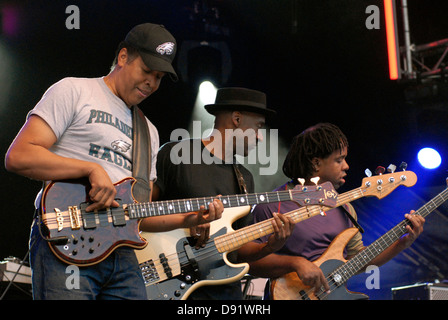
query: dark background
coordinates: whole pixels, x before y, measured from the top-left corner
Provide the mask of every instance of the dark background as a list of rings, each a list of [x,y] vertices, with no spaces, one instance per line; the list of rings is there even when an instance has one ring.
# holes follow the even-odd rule
[[[350,166],[349,177],[343,192],[360,186],[365,167],[373,171],[378,166],[399,165],[403,160],[409,164],[408,169],[417,173],[419,180],[413,188],[401,187],[385,199],[367,198],[355,202],[360,222],[365,230],[364,241],[368,245],[401,221],[405,212],[418,208],[445,188],[446,159],[438,170],[426,171],[416,163],[416,154],[422,143],[429,142],[438,147],[446,158],[447,115],[447,85],[443,78],[420,81],[389,81],[384,18],[382,1],[337,0],[203,1],[201,9],[219,8],[220,20],[193,11],[194,1],[169,0],[93,1],[1,1],[3,30],[0,36],[0,154],[4,154],[25,120],[27,112],[32,109],[49,86],[66,76],[95,77],[108,74],[117,45],[134,25],[145,22],[164,24],[176,38],[180,49],[187,40],[226,41],[233,65],[228,80],[219,86],[240,86],[265,91],[269,107],[278,110],[278,117],[269,123],[269,127],[278,129],[280,139],[287,147],[293,136],[317,122],[333,122],[345,132],[350,142],[348,162]],[[390,288],[420,282],[443,280],[448,277],[447,254],[447,207],[443,205],[427,219],[424,233],[412,247],[381,268],[381,289],[367,290],[364,282],[367,275],[357,276],[350,280],[349,288],[366,293],[373,299],[391,299]],[[2,208],[0,216],[0,259],[9,256],[23,257],[27,250],[28,234],[33,212],[33,201],[41,183],[6,172],[2,165],[0,188]],[[167,142],[174,128],[188,128],[197,92],[193,71],[206,63],[206,56],[200,54],[190,60],[190,80],[173,83],[166,78],[158,91],[140,106],[159,130],[161,143]],[[412,44],[423,44],[448,38],[447,2],[442,0],[408,0]],[[80,11],[80,30],[68,30],[65,25],[68,15],[65,11],[68,5],[77,5]],[[365,12],[368,5],[377,5],[380,10],[380,29],[368,30],[364,24],[369,15]],[[267,177],[257,183],[257,191],[271,190],[274,183]],[[213,32],[204,32],[205,24],[219,27]],[[203,64],[194,64],[194,60],[200,60]],[[284,179],[280,171],[278,179]]]

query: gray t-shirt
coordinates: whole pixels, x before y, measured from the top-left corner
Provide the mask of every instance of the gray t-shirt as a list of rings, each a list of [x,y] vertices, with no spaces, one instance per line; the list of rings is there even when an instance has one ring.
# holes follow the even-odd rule
[[[60,156],[98,163],[105,169],[114,183],[132,175],[132,113],[125,103],[110,90],[102,78],[64,78],[50,87],[45,93],[42,98],[28,116],[37,115],[43,119],[52,129],[57,138],[57,142],[49,150]],[[156,177],[156,161],[159,144],[159,138],[157,130],[153,124],[148,120],[148,125],[150,130],[152,165],[150,179],[154,181]]]

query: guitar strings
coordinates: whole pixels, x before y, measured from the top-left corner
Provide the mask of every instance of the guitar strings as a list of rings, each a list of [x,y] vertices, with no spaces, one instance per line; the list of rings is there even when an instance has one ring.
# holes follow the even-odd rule
[[[284,194],[284,193],[289,194],[289,191],[297,193],[301,193],[300,191],[298,192],[294,189],[286,191],[279,191],[262,193],[258,193],[248,194],[248,196],[256,196],[263,195],[276,194],[278,198],[279,202],[280,200],[279,195]],[[193,203],[193,198],[191,199],[181,199],[179,200],[161,201],[149,203],[147,204],[156,204],[160,203],[164,204],[169,207],[168,203],[169,204],[172,204],[174,202],[181,202],[190,201]],[[57,220],[56,213],[54,213],[54,217],[49,217],[44,220],[50,223],[56,223],[57,225]],[[214,197],[206,197],[202,198],[195,198],[194,200],[203,199],[214,199]],[[395,184],[393,185],[384,185],[383,187],[385,188],[396,187]],[[65,211],[60,213],[63,213],[61,214],[68,215],[67,211]],[[65,220],[70,220],[68,219],[64,219],[63,223],[66,224]],[[51,213],[46,213],[47,216]],[[230,197],[228,196],[222,196],[225,197]],[[134,204],[129,204],[132,205],[136,205]],[[181,207],[178,204],[179,208]],[[360,189],[362,188],[357,188]]]
[[[51,224],[56,223],[57,225],[57,218],[56,213],[50,212],[44,214],[52,216],[45,218],[44,222],[45,221],[47,221]],[[289,195],[289,191],[291,191],[295,193],[298,193],[294,189],[293,190],[283,191],[270,192],[264,193],[259,193],[251,194],[249,195],[272,194],[276,194],[278,195],[282,193],[288,193]],[[68,211],[62,211],[61,213],[64,217],[64,222],[63,220],[64,227],[65,229],[65,224],[71,225],[70,223]],[[342,197],[346,194],[351,193],[355,191],[361,190],[361,186],[360,188],[355,189],[350,192],[346,192],[345,194],[339,195],[338,194],[338,198]],[[392,187],[393,188],[397,187],[394,185],[385,185],[384,188],[388,189]],[[107,214],[109,219],[111,216],[109,212],[105,214]],[[170,201],[160,201],[168,203]],[[181,200],[172,200],[175,201],[183,201]],[[183,199],[186,200],[190,200],[188,199]],[[215,198],[210,198],[213,199]]]
[[[333,279],[333,272],[339,269],[340,267],[336,269],[326,277],[327,283],[328,283],[330,288],[330,292],[328,293],[324,291],[321,289],[319,293],[313,295],[315,296],[319,299],[325,299],[327,296],[331,294],[332,290],[337,288],[339,286],[337,282]],[[303,300],[309,299],[310,295],[314,293],[314,291],[315,291],[313,287],[309,287],[307,292],[302,293],[304,294],[300,293],[299,294]],[[391,185],[385,185],[384,188],[388,189],[390,188],[395,189],[395,186]],[[339,198],[340,198],[344,197],[344,193],[343,195],[339,196]],[[346,281],[345,279],[344,284]],[[388,191],[390,190],[385,190]],[[345,193],[346,194],[349,192]]]
[[[252,233],[257,233],[257,229],[265,230],[269,228],[272,232],[266,233],[268,234],[273,233],[273,228],[271,222],[274,218],[271,218],[263,221],[264,227],[260,228],[260,224],[252,225],[236,231],[240,235],[236,236],[239,240],[231,240],[236,237],[231,233],[229,234],[225,234],[214,239],[207,241],[204,248],[200,248],[195,255],[195,259],[200,262],[204,259],[210,258],[216,255],[222,254],[228,251],[219,252],[216,245],[216,241],[231,242],[237,242],[245,237],[244,232],[250,229]],[[293,220],[300,221],[310,218],[323,212],[323,208],[330,209],[332,208],[314,205],[309,207],[302,207],[284,214],[292,217]],[[165,257],[168,262],[168,264],[173,262],[177,263],[177,259],[181,265],[181,261],[188,258],[184,250],[183,251],[170,254]],[[360,188],[358,188],[339,196],[341,203],[347,203],[354,195],[360,191]],[[161,266],[164,264],[157,259],[157,261],[152,261],[156,268]],[[253,239],[259,238],[257,236]]]
[[[410,221],[407,219],[405,219],[391,229],[386,233],[364,249],[370,252],[371,254],[374,249],[378,253],[379,253],[377,249],[375,249],[377,243],[378,244],[382,241],[385,243],[386,248],[393,244],[400,237],[406,233],[405,228],[406,226],[411,225]],[[333,279],[333,274],[338,270],[342,269],[347,268],[347,264],[357,263],[356,259],[360,259],[358,255],[348,261],[331,272],[326,278],[329,284],[330,288],[330,293],[325,292],[321,292],[314,296],[320,299],[324,299],[331,294],[332,285],[336,288],[340,286],[346,282],[350,277],[349,277],[339,284]],[[417,210],[414,214],[419,216],[425,217],[442,203],[446,201],[444,198],[448,190],[446,189],[437,196],[431,200],[425,205]],[[358,269],[361,269],[372,260],[373,258],[368,261],[369,262],[364,261],[364,265],[361,266],[361,268],[358,265]],[[308,290],[302,297],[310,294],[314,290]],[[390,233],[394,233],[396,238],[390,238]],[[434,207],[431,208],[432,203],[435,203]],[[384,252],[383,247],[381,252]],[[353,262],[352,259],[355,259]]]
[[[212,239],[211,239],[205,243],[205,247],[198,249],[195,253],[195,260],[201,262],[202,260],[211,258],[214,256],[223,254],[229,251],[219,252],[216,243],[220,241],[225,242],[230,242],[224,238],[230,238],[233,234],[225,234]],[[166,256],[168,263],[172,262],[182,264],[182,261],[188,260],[185,250],[181,250],[183,251],[173,253]],[[271,222],[273,218],[261,222],[265,226],[261,229],[268,229],[269,227],[273,229]],[[158,258],[157,261],[153,261],[155,268],[162,266],[164,265]],[[285,214],[297,214],[297,210],[298,211],[305,208],[300,208],[298,209]],[[241,233],[241,229],[235,232],[240,233],[240,239],[244,236],[243,234],[245,230]],[[255,229],[255,226],[249,226],[242,229]],[[257,225],[256,229],[260,229],[259,225]],[[308,215],[306,213],[302,215]],[[255,230],[251,232],[256,232]]]
[[[291,215],[298,214],[300,219],[307,215],[307,213],[303,213],[299,214],[299,211],[303,211],[306,208],[310,208],[308,207],[302,207],[284,214],[287,215]],[[340,199],[344,199],[343,203],[348,202],[352,196],[352,193],[360,191],[356,189],[351,192],[348,192],[343,194],[339,196]],[[196,256],[201,260],[201,256],[210,254],[207,250],[202,250],[200,254]],[[226,234],[224,235],[219,237],[212,241],[213,243],[217,240],[222,237],[228,237],[230,238],[234,235],[230,234]],[[217,250],[215,245],[210,248],[209,246],[210,251],[211,250]],[[272,218],[268,220],[264,220],[269,222],[273,219]],[[181,253],[176,253],[172,255],[177,255]],[[370,250],[369,247],[365,248]],[[316,205],[312,207],[316,208]],[[217,255],[220,252],[216,252]],[[249,228],[247,227],[242,230]]]
[[[215,241],[220,240],[225,243],[237,243],[245,237],[247,237],[244,231],[250,230],[250,233],[256,233],[260,230],[270,230],[265,234],[269,234],[273,232],[273,228],[271,222],[274,219],[272,218],[262,222],[263,227],[258,224],[256,226],[252,225],[236,231],[238,234],[236,237],[232,234],[225,234],[209,241],[206,243],[204,248],[201,248],[195,258],[199,261],[213,256],[209,254],[218,255],[222,253],[217,250],[215,243]],[[299,221],[303,220],[318,214],[323,210],[321,206],[313,206],[311,207],[301,207],[285,214],[290,216]],[[178,256],[186,257],[185,251],[181,251],[166,256],[168,264],[171,262],[176,261]],[[161,266],[164,264],[157,259],[154,263],[156,268]],[[47,220],[56,222],[57,218],[48,218]],[[339,198],[342,199],[349,197],[348,195],[343,195]],[[64,226],[71,223],[68,221],[64,221]],[[259,238],[257,235],[254,239]],[[297,215],[297,219],[293,217]]]
[[[198,198],[171,200],[143,203],[133,203],[125,205],[128,207],[133,207],[138,210],[141,207],[145,207],[145,212],[143,218],[148,217],[173,214],[187,212],[193,212],[199,210],[202,205],[206,206],[217,197],[201,197],[203,198]],[[262,192],[258,193],[220,196],[219,199],[226,199],[226,207],[236,207],[257,204],[275,202],[272,200],[281,201],[292,200],[291,193],[295,194],[296,193],[302,194],[302,192],[295,189],[283,191]],[[61,214],[63,218],[63,227],[66,228],[71,226],[69,211],[62,211]],[[48,216],[45,220],[50,224],[57,223],[58,218],[55,212],[44,213]],[[137,218],[142,218],[137,212],[131,215],[127,215],[132,219]],[[109,212],[99,214],[107,214],[110,219],[112,214]],[[176,212],[172,212],[174,208],[178,208]],[[155,214],[150,213],[155,211]],[[159,208],[153,208],[157,206]]]
[[[215,240],[211,241],[208,241],[205,246],[201,251],[195,258],[200,261],[206,256],[206,258],[210,257],[210,253],[214,253],[212,255],[221,254],[216,247]],[[316,209],[316,207],[319,207],[319,212],[322,212],[322,207],[318,206],[314,206],[310,207],[302,207],[296,210],[289,212],[284,215],[298,215],[299,218],[305,218],[306,216],[310,217],[310,208]],[[180,252],[174,253],[167,256],[167,260],[172,262],[176,257],[182,255],[184,259],[186,257],[186,253],[184,251]],[[57,224],[57,218],[55,213],[55,217],[51,218],[47,218],[46,221]],[[347,195],[351,192],[347,192],[347,193],[339,196],[340,199],[345,198],[350,198],[351,195]],[[163,265],[159,262],[156,262],[157,266]],[[302,209],[302,211],[306,210],[308,212],[299,213]],[[220,237],[222,237],[229,236],[228,233],[224,235]],[[360,190],[362,188],[359,188],[352,191]],[[65,224],[65,218],[62,224]],[[108,213],[109,217],[111,215]],[[270,224],[270,221],[267,222]]]

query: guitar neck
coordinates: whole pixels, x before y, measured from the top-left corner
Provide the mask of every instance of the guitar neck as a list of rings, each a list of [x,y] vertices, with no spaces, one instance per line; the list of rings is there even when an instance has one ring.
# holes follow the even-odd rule
[[[343,283],[344,282],[361,270],[380,254],[389,247],[402,236],[407,233],[406,226],[411,225],[410,220],[405,219],[381,237],[340,267],[333,272],[342,276]],[[448,199],[448,188],[441,192],[441,193],[417,210],[414,214],[424,217],[428,215]]]
[[[255,224],[245,227],[234,232],[223,235],[215,239],[215,244],[219,253],[234,251],[247,243],[265,236],[274,232],[272,221],[275,218],[271,218]],[[299,222],[320,214],[323,214],[325,210],[329,210],[333,208],[317,205],[303,207],[286,213],[283,215],[291,217],[294,223]],[[360,187],[351,191],[345,193],[338,196],[336,207],[340,206],[365,196],[364,195]]]
[[[144,203],[135,203],[127,205],[128,214],[131,219],[138,219],[155,216],[199,211],[201,206],[207,207],[217,197],[204,197],[200,198],[195,198],[152,202]],[[228,208],[274,202],[292,200],[291,192],[288,190],[280,191],[260,193],[220,196],[224,208]]]

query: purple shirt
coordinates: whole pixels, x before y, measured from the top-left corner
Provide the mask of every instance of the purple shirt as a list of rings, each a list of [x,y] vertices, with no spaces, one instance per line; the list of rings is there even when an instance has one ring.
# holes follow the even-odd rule
[[[301,256],[312,262],[322,255],[336,236],[344,230],[353,226],[344,207],[339,207],[327,211],[325,216],[318,215],[296,223],[293,232],[284,246],[280,250],[275,253],[279,254]],[[272,212],[286,213],[300,208],[294,201],[286,201],[267,204],[256,205],[253,211],[254,224],[267,219],[272,218]],[[257,242],[266,242],[270,234],[257,240]]]

